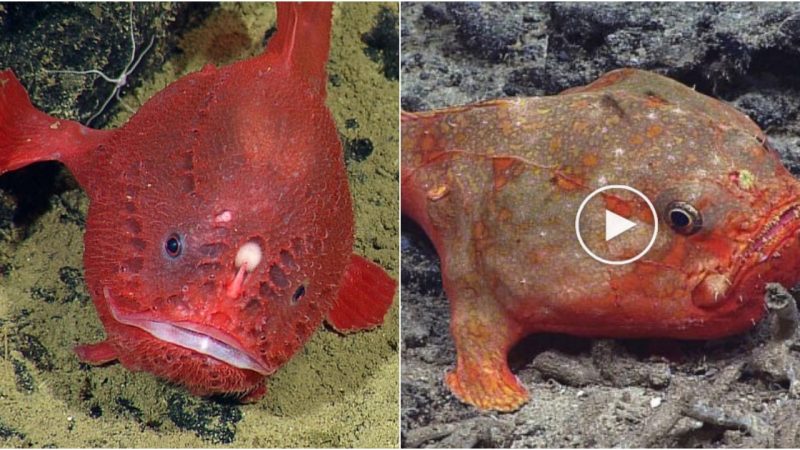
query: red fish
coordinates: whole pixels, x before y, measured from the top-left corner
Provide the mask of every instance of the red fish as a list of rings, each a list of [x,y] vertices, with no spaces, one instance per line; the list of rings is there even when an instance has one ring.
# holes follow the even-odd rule
[[[130,370],[143,370],[184,386],[197,395],[232,393],[252,402],[267,392],[262,380],[283,365],[325,320],[341,333],[379,326],[393,299],[396,283],[380,267],[352,253],[354,221],[341,144],[325,101],[332,5],[320,3],[278,4],[278,8],[277,31],[262,55],[219,69],[212,66],[179,79],[149,100],[124,126],[113,130],[94,130],[72,121],[57,119],[33,108],[25,90],[9,69],[0,73],[0,175],[38,161],[55,160],[64,163],[90,197],[85,238],[85,279],[108,338],[103,342],[78,346],[75,351],[82,360],[96,365],[117,360]]]
[[[508,367],[507,352],[528,334],[554,332],[590,337],[709,339],[740,333],[752,327],[765,313],[764,293],[767,281],[792,286],[800,280],[800,184],[783,166],[758,126],[736,109],[658,74],[624,68],[607,74],[587,86],[573,88],[557,96],[496,100],[474,105],[404,115],[402,126],[402,210],[425,229],[441,258],[443,279],[451,307],[451,327],[457,354],[456,368],[445,376],[448,387],[459,399],[483,409],[514,411],[527,401],[528,393]],[[599,225],[596,242],[617,261],[644,249],[658,223],[657,239],[647,255],[628,265],[606,265],[592,259],[581,247],[575,235],[576,214],[583,199],[598,187],[619,184],[631,185],[652,199],[659,218],[630,216],[639,229],[620,241],[604,239]],[[609,196],[605,208],[639,210],[630,200]]]

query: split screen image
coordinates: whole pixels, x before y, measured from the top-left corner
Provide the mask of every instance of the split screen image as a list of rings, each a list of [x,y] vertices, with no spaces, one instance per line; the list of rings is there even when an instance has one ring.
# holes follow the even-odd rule
[[[0,447],[494,448],[715,447],[730,448],[797,447],[800,403],[797,291],[800,274],[800,3],[326,2],[289,3],[0,3]]]

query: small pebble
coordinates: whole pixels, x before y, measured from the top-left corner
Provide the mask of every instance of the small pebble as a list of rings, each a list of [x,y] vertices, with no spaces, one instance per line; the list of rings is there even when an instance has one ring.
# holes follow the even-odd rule
[[[656,408],[660,406],[662,402],[662,398],[658,397],[655,397],[650,400],[650,407],[652,408]]]

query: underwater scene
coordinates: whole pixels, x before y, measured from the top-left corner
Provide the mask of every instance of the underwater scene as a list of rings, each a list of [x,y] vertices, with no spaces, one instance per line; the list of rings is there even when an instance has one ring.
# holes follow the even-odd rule
[[[798,184],[800,149],[800,3],[467,3],[405,2],[401,4],[401,204],[402,304],[401,445],[409,448],[796,447],[800,441],[796,287],[800,279]]]
[[[300,5],[261,3],[10,3],[0,4],[0,177],[0,447],[394,447],[398,446],[399,302],[397,293],[399,209],[398,166],[398,5],[392,2]]]

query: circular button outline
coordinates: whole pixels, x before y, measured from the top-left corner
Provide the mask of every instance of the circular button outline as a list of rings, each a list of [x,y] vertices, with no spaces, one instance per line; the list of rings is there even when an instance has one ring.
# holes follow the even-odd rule
[[[655,208],[651,201],[641,191],[626,185],[621,185],[615,184],[601,187],[597,189],[584,198],[578,209],[575,220],[575,227],[576,235],[580,245],[587,254],[599,262],[610,265],[624,265],[634,262],[642,257],[651,249],[655,242],[658,234],[658,225],[659,219]],[[580,218],[584,208],[589,201],[595,196],[600,193],[612,189],[620,189],[629,191],[644,199],[653,215],[654,221],[654,231],[649,243],[643,250],[634,257],[619,261],[609,260],[599,257],[590,250],[581,237],[580,228]]]

